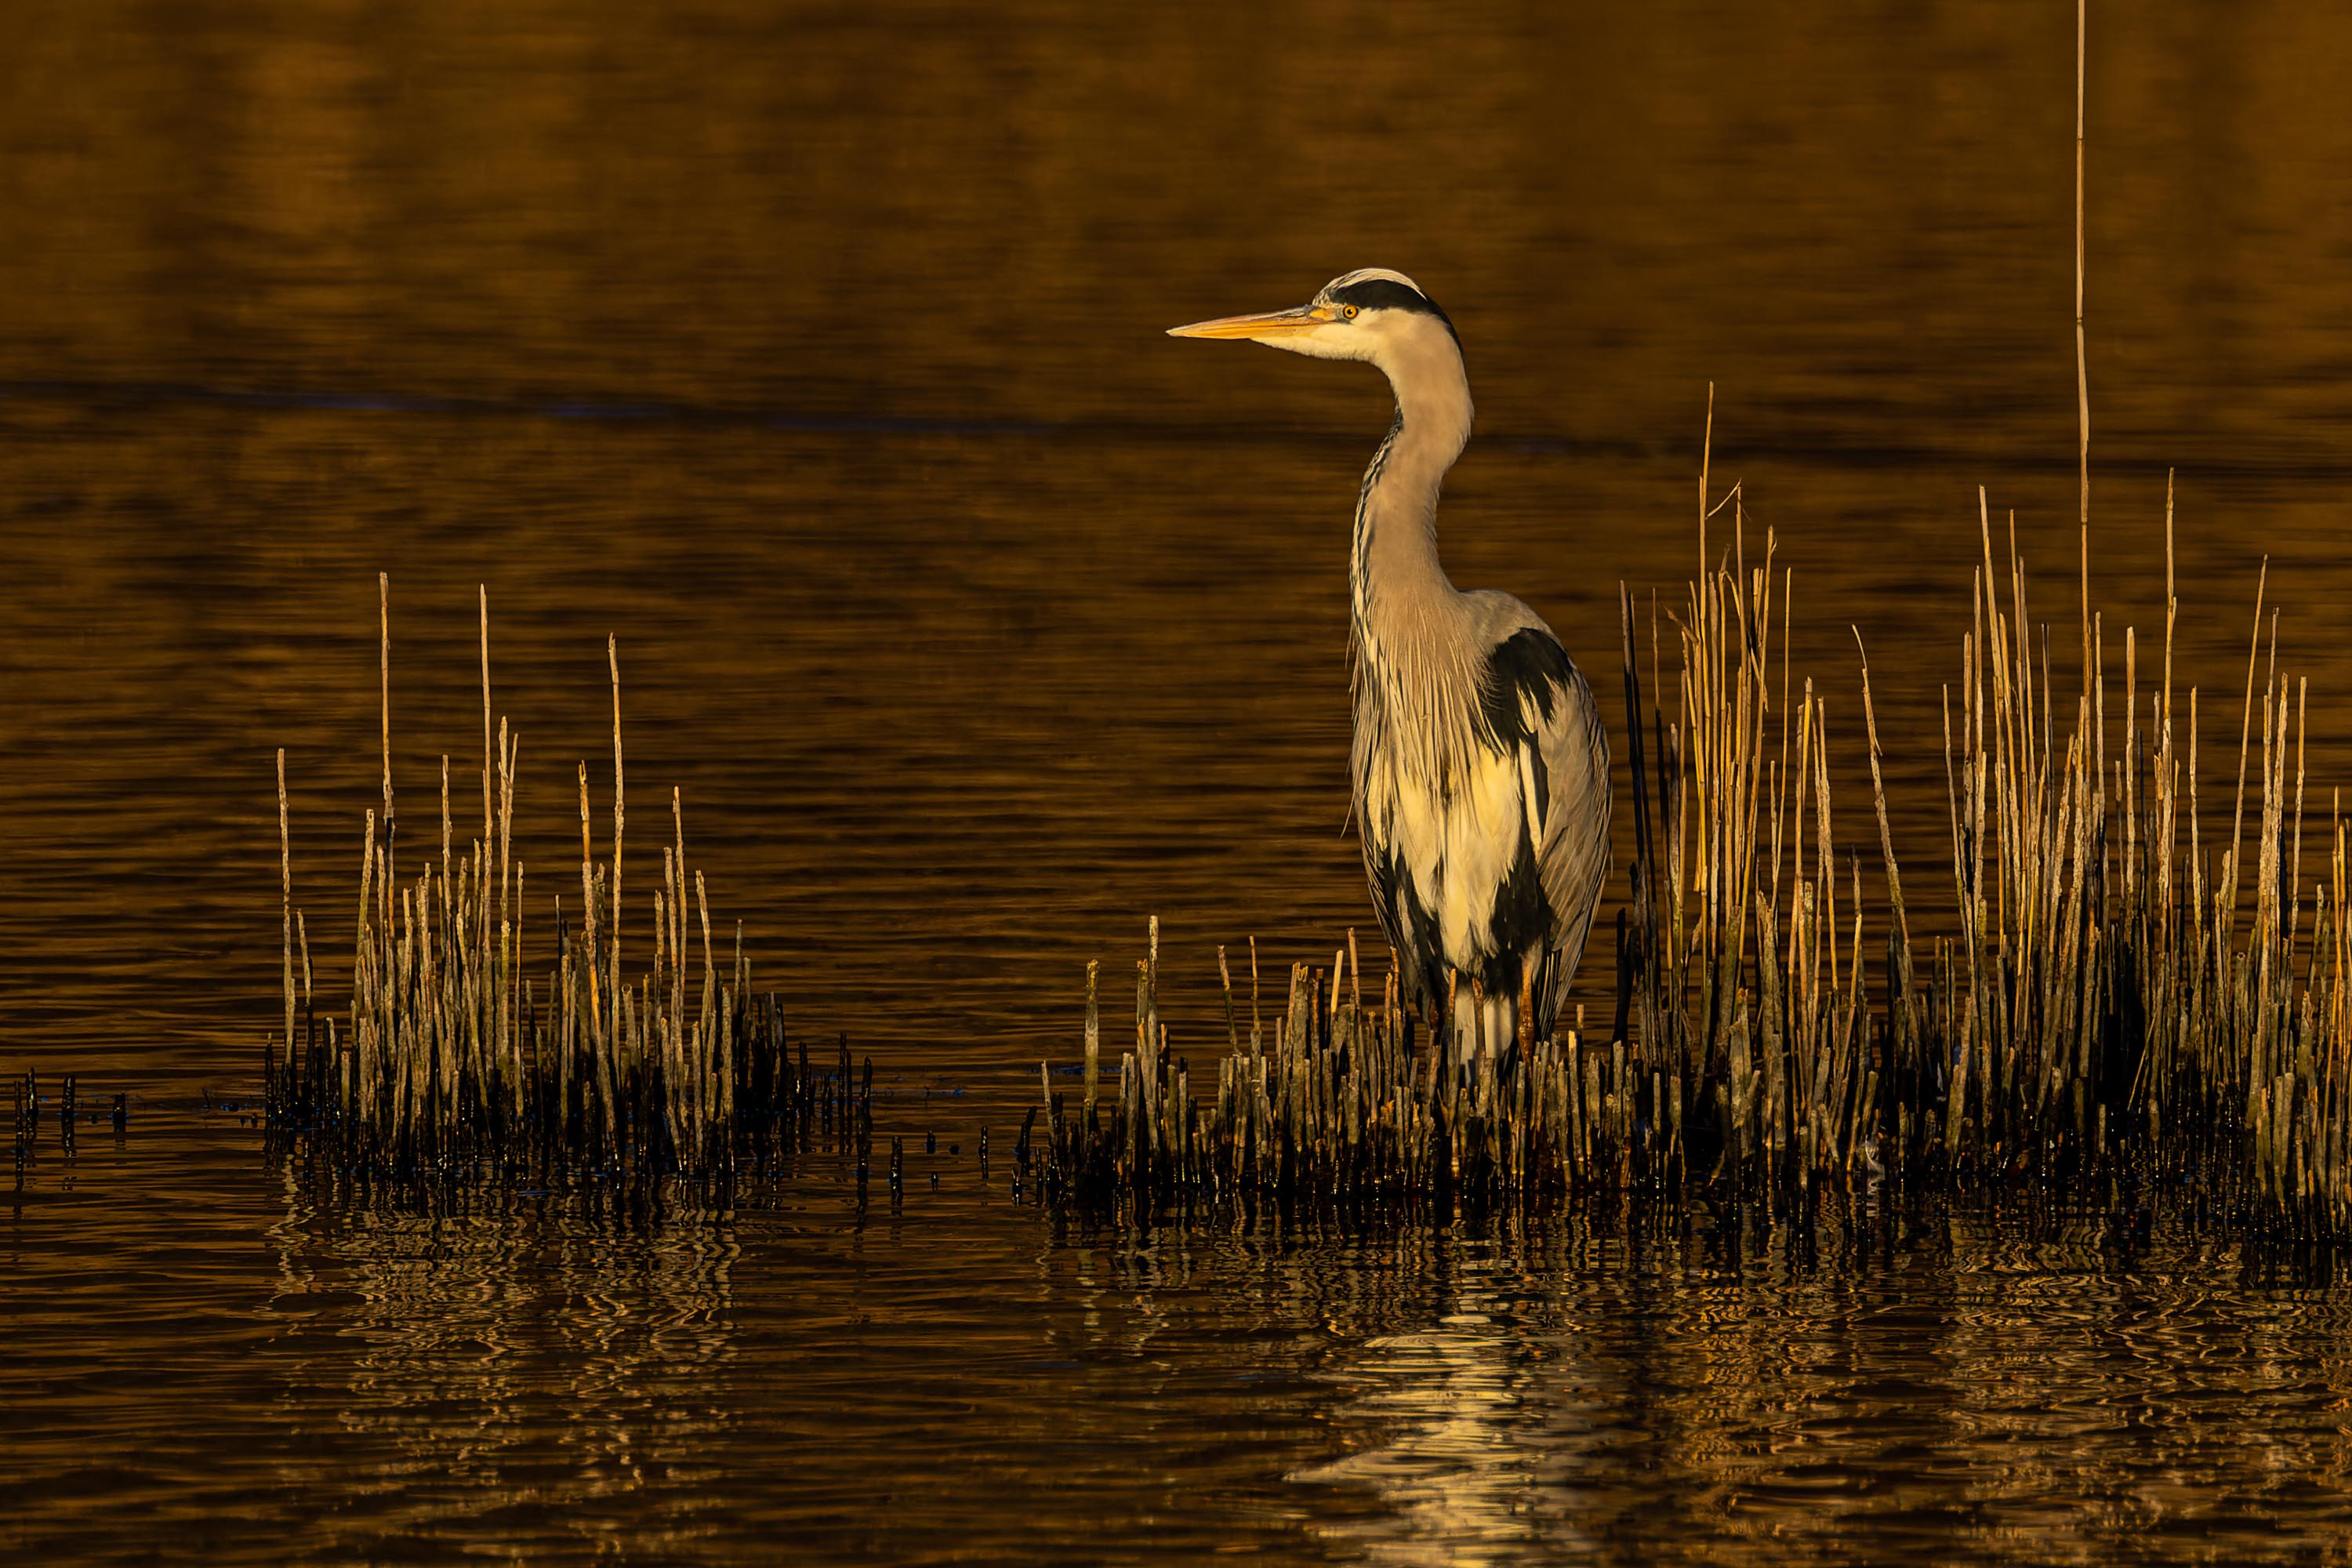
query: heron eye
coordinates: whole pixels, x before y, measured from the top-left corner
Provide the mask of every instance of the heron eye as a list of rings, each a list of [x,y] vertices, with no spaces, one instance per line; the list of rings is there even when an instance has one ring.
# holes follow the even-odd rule
[[[1343,308],[1343,314],[1346,319],[1352,320],[1356,318],[1359,313],[1359,308],[1352,305],[1348,305]]]

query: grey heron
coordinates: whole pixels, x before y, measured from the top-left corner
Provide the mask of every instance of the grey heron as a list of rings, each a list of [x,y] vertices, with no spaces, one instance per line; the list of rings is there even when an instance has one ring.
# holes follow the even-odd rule
[[[1523,985],[1532,992],[1536,1033],[1549,1035],[1581,954],[1608,869],[1611,796],[1606,732],[1588,684],[1547,624],[1518,599],[1496,590],[1457,591],[1439,559],[1435,529],[1440,486],[1471,435],[1473,406],[1458,337],[1449,319],[1409,277],[1387,268],[1365,268],[1336,278],[1303,307],[1173,327],[1172,336],[1247,340],[1318,358],[1367,361],[1386,374],[1396,401],[1395,419],[1367,468],[1357,502],[1351,556],[1354,809],[1377,916],[1398,960],[1404,996],[1427,1017],[1443,1018],[1457,1040],[1500,1050],[1516,1033]]]

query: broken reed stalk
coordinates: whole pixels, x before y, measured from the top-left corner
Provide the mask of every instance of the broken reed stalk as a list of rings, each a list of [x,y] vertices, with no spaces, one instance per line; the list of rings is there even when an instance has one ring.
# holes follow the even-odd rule
[[[673,790],[674,844],[664,847],[664,881],[649,900],[656,934],[652,969],[632,983],[622,967],[623,756],[617,639],[606,645],[614,705],[613,859],[595,858],[585,763],[581,764],[582,901],[576,928],[556,896],[553,952],[536,975],[523,942],[525,866],[512,852],[513,804],[520,738],[491,718],[487,592],[479,596],[484,736],[482,837],[458,847],[443,758],[443,854],[404,882],[394,862],[389,707],[389,575],[379,578],[384,815],[365,814],[349,1011],[320,1020],[310,1002],[306,921],[294,904],[284,752],[279,756],[284,1030],[265,1049],[266,1123],[278,1134],[304,1138],[348,1172],[406,1179],[462,1173],[724,1181],[823,1137],[863,1153],[871,1136],[870,1089],[850,1086],[846,1038],[836,1074],[813,1073],[804,1045],[794,1058],[775,995],[754,996],[739,927],[731,985],[715,971],[704,872],[690,877],[703,936],[698,1001],[688,1011],[687,879],[681,797]],[[298,944],[305,1009],[298,1019],[295,987]]]
[[[1748,565],[1738,487],[1701,516],[1733,509],[1735,542],[1671,617],[1682,655],[1671,704],[1644,700],[1631,594],[1620,592],[1634,853],[1621,939],[1619,1037],[1475,1043],[1420,1032],[1389,982],[1369,1003],[1347,948],[1325,969],[1298,964],[1273,1039],[1229,1036],[1212,1095],[1197,1098],[1160,1021],[1157,958],[1139,966],[1137,1047],[1119,1058],[1117,1098],[1066,1106],[1044,1079],[1045,1136],[1022,1170],[1047,1202],[1150,1215],[1175,1207],[1274,1202],[1360,1211],[1466,1202],[1510,1206],[1628,1189],[1670,1198],[1699,1192],[1780,1208],[1881,1180],[1910,1192],[2026,1191],[2060,1202],[2170,1189],[2227,1225],[2269,1236],[2352,1235],[2352,931],[2347,928],[2347,826],[2339,815],[2305,917],[2301,872],[2306,685],[2278,668],[2275,623],[2256,618],[2239,771],[2255,777],[2251,826],[2242,793],[2218,868],[2207,867],[2197,815],[2196,689],[2187,690],[2187,747],[2178,742],[2172,639],[2178,616],[2168,484],[2163,678],[2142,703],[2135,633],[2123,634],[2120,754],[2106,754],[2110,669],[2101,616],[2090,616],[2083,686],[2063,729],[2012,531],[2006,562],[1995,559],[1987,500],[1979,493],[1979,556],[1944,711],[1953,899],[1948,930],[1916,945],[1891,825],[1866,654],[1858,671],[1880,865],[1873,879],[1834,833],[1830,701],[1807,679],[1791,711],[1785,653],[1777,700],[1770,676],[1773,596],[1791,615],[1768,530],[1760,564]]]

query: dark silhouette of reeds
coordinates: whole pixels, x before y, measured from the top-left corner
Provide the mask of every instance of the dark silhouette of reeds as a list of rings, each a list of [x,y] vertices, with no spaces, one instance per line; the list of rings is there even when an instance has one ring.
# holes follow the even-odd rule
[[[625,825],[617,641],[609,639],[614,770],[609,860],[596,858],[587,763],[578,765],[581,840],[578,893],[553,895],[548,943],[534,959],[526,945],[525,867],[513,854],[512,807],[520,738],[491,713],[486,593],[480,619],[484,742],[481,832],[464,846],[453,816],[447,758],[443,758],[439,846],[404,871],[390,761],[388,581],[381,581],[384,763],[382,812],[368,811],[359,869],[351,1002],[340,1022],[317,1011],[304,917],[294,906],[283,751],[279,754],[284,1026],[264,1050],[265,1119],[273,1131],[307,1137],[344,1169],[410,1178],[467,1172],[716,1180],[824,1138],[863,1151],[871,1134],[871,1068],[854,1084],[845,1038],[830,1074],[812,1069],[806,1040],[789,1040],[775,997],[755,994],[739,926],[724,968],[714,946],[705,877],[687,862],[681,795],[674,788],[659,879],[631,914],[621,899]],[[625,968],[623,933],[651,928],[651,963],[634,975]]]

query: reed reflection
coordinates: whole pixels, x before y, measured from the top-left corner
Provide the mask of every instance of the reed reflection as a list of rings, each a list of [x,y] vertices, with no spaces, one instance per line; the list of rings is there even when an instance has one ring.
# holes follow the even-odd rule
[[[2121,1551],[2149,1535],[2217,1530],[2259,1557],[2328,1540],[2352,1459],[2341,1411],[2348,1311],[2323,1279],[2280,1289],[2235,1248],[2210,1247],[2176,1222],[2147,1236],[2102,1216],[1889,1214],[1860,1205],[1794,1226],[1703,1218],[1684,1234],[1633,1233],[1580,1220],[1473,1234],[1427,1233],[1375,1243],[1315,1238],[1197,1257],[1188,1282],[1255,1298],[1251,1310],[1319,1321],[1328,1348],[1316,1363],[1334,1456],[1288,1471],[1313,1529],[1333,1550],[1382,1563],[1530,1563],[1628,1547],[1679,1562],[1702,1540],[1709,1561],[1767,1563],[1914,1543],[1949,1561],[2000,1560],[2061,1531]]]
[[[466,1536],[471,1520],[504,1517],[498,1531],[607,1538],[617,1529],[650,1550],[645,1529],[693,1533],[693,1521],[720,1506],[706,1490],[712,1437],[731,1422],[726,1370],[737,1356],[733,1271],[739,1253],[731,1211],[675,1205],[657,1215],[614,1211],[592,1194],[485,1195],[430,1210],[387,1201],[317,1202],[289,1167],[285,1217],[270,1230],[280,1273],[278,1310],[289,1314],[295,1387],[331,1409],[331,1425],[375,1453],[375,1505],[345,1525],[368,1536]],[[283,1480],[299,1485],[308,1464],[298,1453],[284,1461]]]

